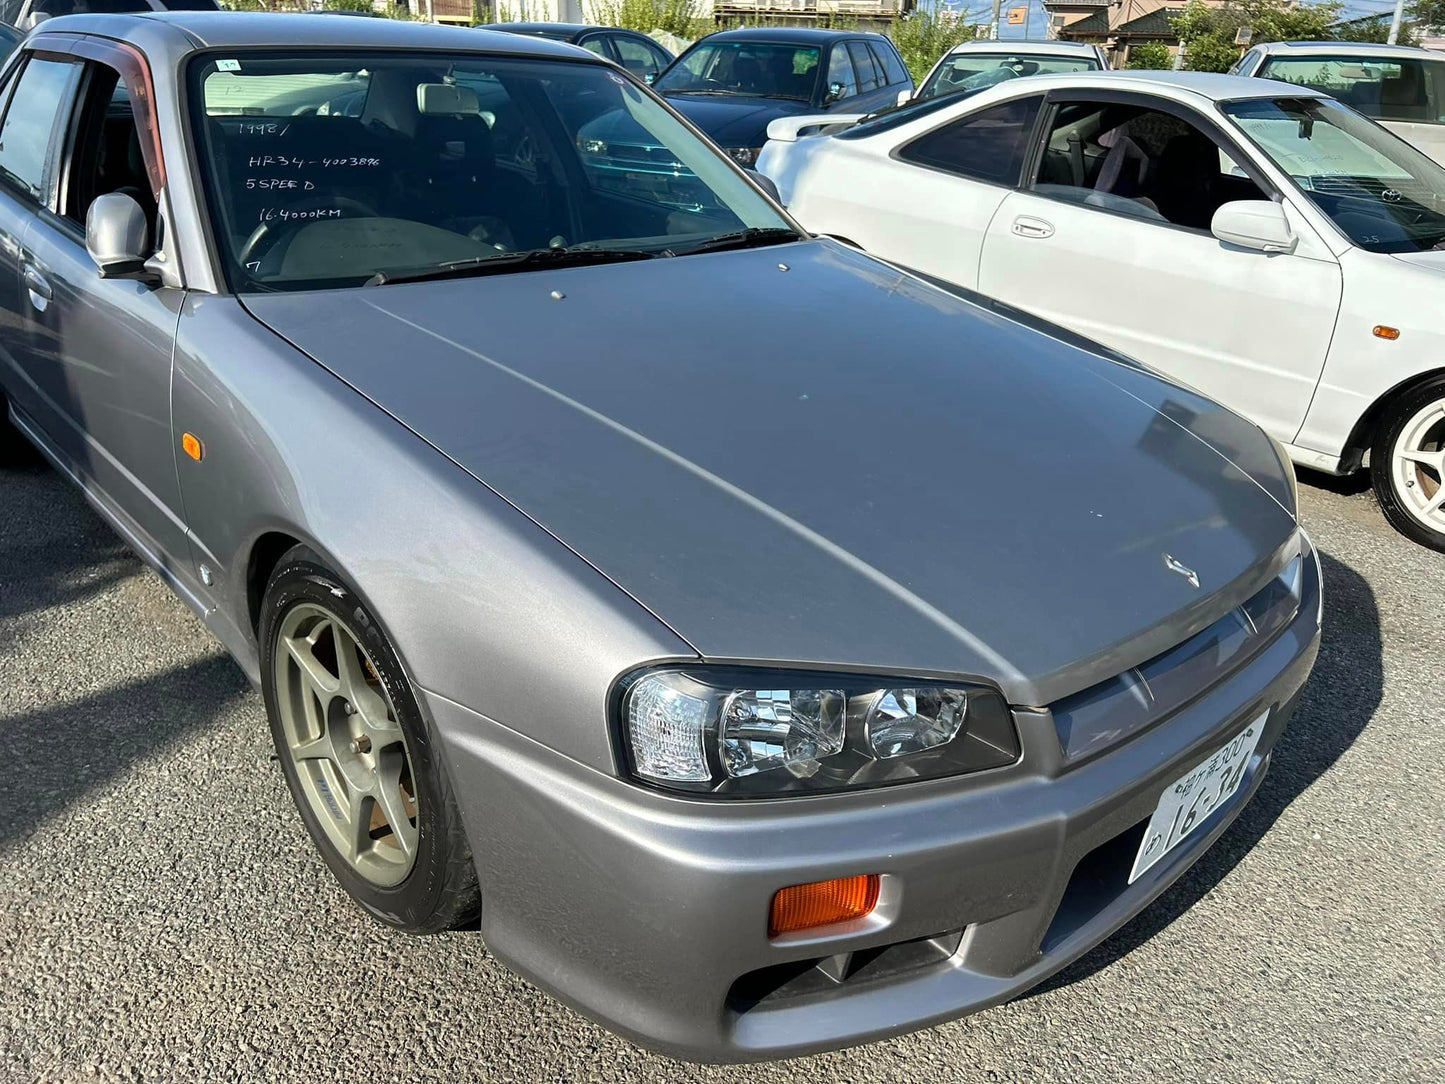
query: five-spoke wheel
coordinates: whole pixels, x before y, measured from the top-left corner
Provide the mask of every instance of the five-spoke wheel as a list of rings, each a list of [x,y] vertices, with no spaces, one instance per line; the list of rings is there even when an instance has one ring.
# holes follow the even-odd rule
[[[476,873],[458,808],[428,725],[395,650],[383,628],[350,586],[313,552],[300,545],[282,557],[271,576],[263,599],[260,627],[262,685],[278,756],[302,819],[331,871],[352,897],[383,922],[415,933],[453,927],[474,917],[480,904]]]
[[[1371,452],[1372,481],[1383,511],[1394,527],[1417,542],[1445,551],[1445,382],[1435,381],[1407,392],[1394,403],[1384,419]]]

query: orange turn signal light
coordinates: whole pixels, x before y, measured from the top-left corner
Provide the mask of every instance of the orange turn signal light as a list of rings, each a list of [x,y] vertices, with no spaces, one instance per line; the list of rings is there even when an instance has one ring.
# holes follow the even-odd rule
[[[777,892],[772,900],[769,924],[769,936],[827,926],[863,917],[873,911],[879,899],[880,876],[873,874],[823,881],[787,887]]]
[[[1400,336],[1400,329],[1384,325],[1376,325],[1372,332],[1374,336],[1390,341],[1397,340]]]
[[[203,448],[199,438],[188,432],[183,434],[182,441],[182,446],[185,453],[191,458],[196,461],[200,461],[203,456]]]

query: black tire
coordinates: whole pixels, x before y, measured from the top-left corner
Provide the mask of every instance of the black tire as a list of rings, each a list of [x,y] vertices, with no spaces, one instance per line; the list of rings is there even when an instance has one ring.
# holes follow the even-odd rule
[[[321,856],[343,888],[363,908],[384,924],[420,935],[450,929],[474,920],[480,910],[480,894],[474,865],[457,803],[430,727],[421,712],[399,660],[382,626],[345,582],[310,549],[299,545],[284,555],[271,576],[264,597],[260,621],[261,670],[264,699],[279,759],[297,808]],[[304,795],[280,720],[275,662],[280,628],[288,612],[302,603],[325,610],[348,625],[371,660],[404,735],[414,789],[418,838],[413,864],[405,879],[390,887],[379,886],[358,873],[334,845]]]
[[[1438,551],[1445,552],[1445,530],[1433,529],[1408,506],[1395,477],[1396,450],[1406,428],[1421,411],[1433,404],[1445,404],[1445,378],[1430,381],[1404,392],[1389,406],[1381,421],[1371,451],[1370,475],[1372,484],[1383,513],[1392,527],[1415,542]],[[1437,486],[1445,485],[1445,476],[1438,477],[1432,468],[1422,467],[1414,480],[1422,493],[1433,497]],[[1445,423],[1431,428],[1432,444],[1438,448],[1445,448]]]

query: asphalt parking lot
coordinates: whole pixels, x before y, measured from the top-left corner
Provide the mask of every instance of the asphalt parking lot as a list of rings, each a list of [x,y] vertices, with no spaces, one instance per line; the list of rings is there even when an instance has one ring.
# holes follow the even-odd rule
[[[1394,535],[1360,486],[1305,479],[1303,517],[1323,553],[1328,605],[1322,656],[1258,798],[1190,874],[1136,921],[1042,989],[1003,1008],[891,1042],[784,1064],[736,1068],[693,1067],[642,1051],[600,1029],[496,964],[474,931],[416,940],[373,924],[341,894],[312,850],[274,762],[260,699],[199,623],[52,472],[34,460],[0,476],[0,1080],[611,1081],[1193,1081],[1442,1081],[1445,1066],[1445,560]]]

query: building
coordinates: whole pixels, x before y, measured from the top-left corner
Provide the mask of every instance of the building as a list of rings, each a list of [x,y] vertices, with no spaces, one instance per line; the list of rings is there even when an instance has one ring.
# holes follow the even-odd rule
[[[1143,42],[1159,42],[1165,44],[1173,55],[1177,55],[1179,42],[1172,29],[1171,20],[1184,9],[1185,0],[1043,0],[1050,17],[1049,37],[1100,45],[1105,49],[1114,68],[1126,68],[1131,48]],[[1221,6],[1225,0],[1203,0],[1210,6]]]

